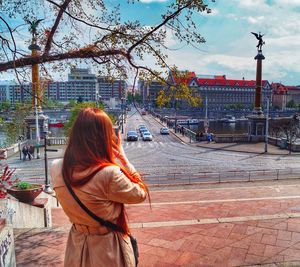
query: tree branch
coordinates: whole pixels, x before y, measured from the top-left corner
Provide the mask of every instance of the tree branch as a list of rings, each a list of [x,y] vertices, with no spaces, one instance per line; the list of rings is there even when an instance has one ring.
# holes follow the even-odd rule
[[[113,50],[115,49],[107,50],[97,50],[92,47],[86,47],[88,48],[83,48],[73,51],[69,51],[69,52],[51,55],[40,55],[33,57],[30,56],[21,58],[14,61],[9,61],[4,63],[0,63],[0,72],[10,69],[23,67],[31,65],[36,64],[51,62],[65,60],[69,59],[90,58],[95,57],[93,58],[109,56],[114,56],[119,55],[129,60],[129,55],[122,50]]]
[[[155,27],[141,38],[141,39],[131,46],[128,50],[128,54],[130,54],[133,49],[142,43],[150,36],[159,29],[166,24],[167,24],[167,22],[179,15],[182,10],[183,10],[192,4],[192,1],[188,1],[188,3],[179,8],[173,13],[165,18],[160,24]]]
[[[71,1],[72,0],[66,0],[63,4],[59,6],[60,8],[59,12],[58,13],[54,24],[53,27],[52,27],[46,43],[44,51],[44,56],[47,56],[49,53],[51,46],[52,41],[55,33],[61,20],[63,14]],[[48,0],[48,2],[54,2],[49,0]]]

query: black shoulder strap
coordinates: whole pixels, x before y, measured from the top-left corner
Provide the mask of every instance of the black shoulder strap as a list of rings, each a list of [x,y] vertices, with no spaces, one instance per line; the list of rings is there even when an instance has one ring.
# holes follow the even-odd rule
[[[86,213],[91,217],[102,225],[106,227],[110,228],[114,231],[125,233],[123,228],[109,221],[103,219],[99,217],[85,206],[80,200],[71,187],[71,185],[67,182],[65,178],[63,177],[65,183],[69,191],[75,200]]]

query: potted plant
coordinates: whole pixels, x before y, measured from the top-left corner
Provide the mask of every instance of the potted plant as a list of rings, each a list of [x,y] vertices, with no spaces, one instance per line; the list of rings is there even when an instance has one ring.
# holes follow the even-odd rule
[[[0,175],[0,199],[6,198],[7,196],[7,189],[9,188],[18,182],[18,179],[12,179],[12,176],[15,171],[15,169],[10,169],[8,165],[0,165],[0,169],[2,169],[2,173]]]
[[[43,185],[39,184],[31,184],[27,182],[19,182],[13,186],[9,188],[7,188],[7,192],[11,195],[17,199],[21,202],[29,203],[33,202],[36,197],[43,191]]]

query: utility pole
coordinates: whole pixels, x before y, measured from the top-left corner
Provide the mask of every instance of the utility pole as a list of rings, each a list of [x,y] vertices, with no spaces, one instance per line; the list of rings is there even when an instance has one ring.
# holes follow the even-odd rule
[[[121,101],[121,124],[122,122],[121,127],[121,132],[123,135],[124,131],[124,99],[122,96]]]
[[[267,99],[267,108],[266,117],[265,136],[265,153],[269,152],[268,151],[268,138],[269,122],[269,96]]]
[[[47,152],[56,152],[59,150],[55,149],[48,149],[47,147],[48,137],[48,133],[50,132],[44,132],[44,154],[45,172],[45,185],[44,192],[50,194],[54,193],[53,192],[52,188],[51,190],[50,181],[48,175],[48,159]]]
[[[206,94],[205,101],[205,115],[204,126],[205,134],[209,133],[208,132],[209,127],[208,112],[208,99]]]
[[[37,151],[36,158],[39,159],[40,159],[40,151],[39,147],[40,143],[40,137],[39,124],[38,113],[37,100],[37,96],[36,94],[35,101],[35,115],[36,131],[36,145]]]

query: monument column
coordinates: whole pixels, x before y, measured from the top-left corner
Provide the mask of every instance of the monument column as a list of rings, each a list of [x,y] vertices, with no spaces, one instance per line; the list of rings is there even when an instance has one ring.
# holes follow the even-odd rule
[[[39,74],[39,64],[32,64],[32,84],[31,82],[32,90],[32,113],[26,117],[27,129],[27,139],[31,140],[35,140],[36,152],[37,158],[41,157],[40,156],[39,149],[40,143],[40,139],[44,136],[44,132],[48,130],[48,117],[43,115],[41,107],[41,92]],[[29,29],[32,34],[32,38],[30,46],[28,48],[31,52],[31,56],[34,57],[38,56],[41,49],[37,43],[37,27],[41,20],[36,20],[32,21],[27,21],[30,25]]]
[[[262,92],[262,60],[266,59],[265,58],[262,53],[262,50],[258,50],[258,54],[256,55],[254,59],[257,60],[256,75],[256,84],[255,97],[255,101],[254,114],[258,115],[262,114],[261,100]]]
[[[255,36],[258,41],[257,48],[257,54],[254,59],[257,61],[256,68],[256,83],[255,94],[254,109],[252,115],[248,116],[249,121],[248,132],[248,138],[250,142],[259,142],[264,141],[265,134],[265,123],[266,119],[263,113],[261,104],[262,100],[262,62],[265,58],[262,52],[262,46],[265,44],[262,38],[263,35],[251,32]]]

